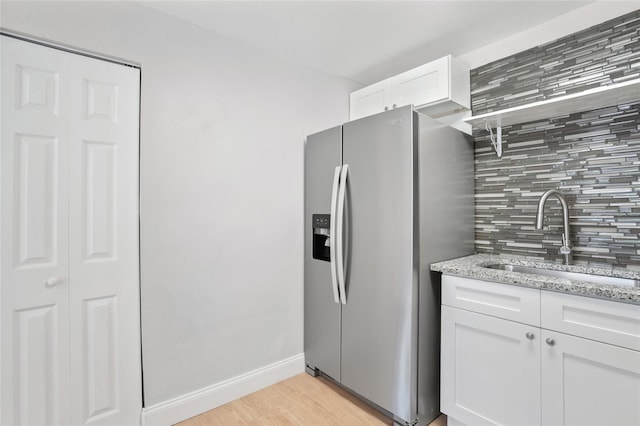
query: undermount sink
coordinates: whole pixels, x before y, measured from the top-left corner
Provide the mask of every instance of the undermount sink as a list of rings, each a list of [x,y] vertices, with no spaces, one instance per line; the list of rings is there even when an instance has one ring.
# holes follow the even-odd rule
[[[502,270],[510,272],[515,272],[553,277],[576,280],[594,283],[640,288],[640,280],[628,278],[612,277],[608,276],[574,272],[555,270],[508,264],[490,264],[483,266],[486,268]]]

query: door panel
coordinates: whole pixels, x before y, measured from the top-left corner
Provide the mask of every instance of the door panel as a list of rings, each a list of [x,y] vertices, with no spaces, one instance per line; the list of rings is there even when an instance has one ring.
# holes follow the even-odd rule
[[[18,262],[17,267],[36,265],[42,266],[55,264],[58,257],[57,248],[57,213],[56,208],[58,201],[57,174],[58,143],[57,138],[37,135],[16,134],[15,187],[16,197],[14,207],[14,216],[17,220],[19,228],[15,246]]]
[[[85,401],[84,411],[83,415],[87,422],[91,422],[99,416],[103,417],[116,414],[120,407],[120,402],[118,396],[119,369],[118,364],[117,344],[120,339],[119,331],[117,327],[117,300],[115,296],[83,301],[84,345],[83,349],[84,361],[82,375],[85,379],[83,390]]]
[[[83,97],[84,119],[90,119],[105,120],[113,123],[117,123],[118,109],[118,86],[107,82],[84,79],[83,84]]]
[[[16,103],[19,109],[30,109],[47,113],[53,115],[57,115],[60,110],[59,98],[60,88],[59,73],[48,69],[37,68],[22,64],[16,64],[16,72],[17,90]]]
[[[70,106],[71,124],[70,145],[70,266],[72,273],[71,293],[71,375],[72,403],[71,419],[73,423],[112,424],[126,424],[138,422],[141,407],[138,260],[138,99],[139,70],[78,56],[73,58]]]
[[[340,306],[334,300],[329,262],[312,258],[312,241],[313,237],[312,214],[330,214],[334,170],[341,162],[342,126],[308,136],[305,148],[305,218],[304,222],[305,252],[304,332],[304,347],[307,366],[320,369],[324,373],[336,380],[340,380]]]
[[[59,371],[56,355],[60,350],[56,336],[58,329],[58,310],[56,305],[43,306],[14,311],[15,325],[14,353],[17,378],[14,389],[14,417],[16,424],[50,424],[56,421],[60,404],[66,402],[66,398],[59,398],[58,391],[60,383]]]
[[[84,260],[115,259],[116,234],[116,215],[115,208],[117,184],[116,179],[117,174],[116,165],[117,156],[116,143],[89,141],[83,141],[83,161],[85,170],[84,177],[84,205],[83,230]]]
[[[416,141],[413,132],[413,120],[411,107],[405,107],[345,124],[343,140],[343,163],[349,165],[348,195],[348,223],[347,302],[342,311],[342,384],[406,421],[416,414],[417,348],[417,252],[414,239],[416,198],[414,176]]]
[[[0,424],[65,424],[69,422],[68,404],[69,346],[68,315],[68,193],[65,186],[68,181],[68,85],[68,54],[3,36],[0,40],[2,56],[2,76],[1,89],[2,127],[0,153],[1,184],[0,189],[1,219],[0,271],[1,339],[0,391],[2,404]]]

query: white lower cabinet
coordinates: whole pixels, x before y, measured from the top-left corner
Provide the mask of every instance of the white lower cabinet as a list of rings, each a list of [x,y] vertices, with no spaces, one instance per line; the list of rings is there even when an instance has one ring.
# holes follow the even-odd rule
[[[441,397],[442,411],[464,424],[473,425],[531,425],[540,424],[540,347],[539,330],[534,327],[485,315],[454,308],[442,306],[442,345],[441,376],[442,388]],[[527,336],[534,336],[530,340]]]
[[[640,351],[635,350],[640,340],[640,306],[543,291],[539,306],[542,313],[539,324],[528,324],[501,317],[500,310],[495,310],[501,288],[505,289],[504,301],[524,300],[522,312],[529,312],[535,301],[530,292],[536,290],[444,275],[443,284],[441,380],[441,411],[448,416],[450,425],[617,425],[640,425]],[[515,297],[514,290],[523,292],[524,297]],[[551,324],[556,330],[540,328]],[[476,303],[481,313],[472,311]],[[584,338],[576,332],[584,328]],[[525,315],[526,321],[531,321],[531,315]]]
[[[542,424],[546,426],[559,425],[573,425],[577,426],[598,425],[635,426],[640,425],[640,352],[587,339],[542,329]]]

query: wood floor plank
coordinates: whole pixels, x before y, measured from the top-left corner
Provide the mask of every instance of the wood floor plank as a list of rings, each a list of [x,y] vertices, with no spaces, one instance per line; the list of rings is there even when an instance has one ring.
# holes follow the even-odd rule
[[[297,426],[302,425],[325,426],[341,426],[345,425],[362,426],[388,426],[394,424],[391,420],[353,395],[323,377],[315,378],[303,373],[182,422],[178,426],[209,426],[213,425],[234,426]],[[443,414],[429,426],[446,426],[446,418]]]

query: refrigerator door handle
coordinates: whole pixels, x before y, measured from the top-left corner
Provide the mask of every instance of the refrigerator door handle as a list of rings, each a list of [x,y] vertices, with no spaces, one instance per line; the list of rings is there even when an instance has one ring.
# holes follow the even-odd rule
[[[343,238],[344,232],[344,210],[345,206],[347,182],[349,166],[348,164],[344,164],[341,171],[337,210],[336,214],[337,218],[335,249],[337,260],[337,274],[340,298],[340,302],[344,305],[346,305],[345,267],[344,244]]]
[[[330,248],[330,263],[332,287],[334,299],[334,303],[340,303],[338,287],[338,282],[336,265],[337,255],[336,250],[337,246],[336,231],[336,219],[337,213],[336,213],[338,193],[338,189],[340,180],[341,166],[335,167],[331,199],[330,222],[329,234]]]

